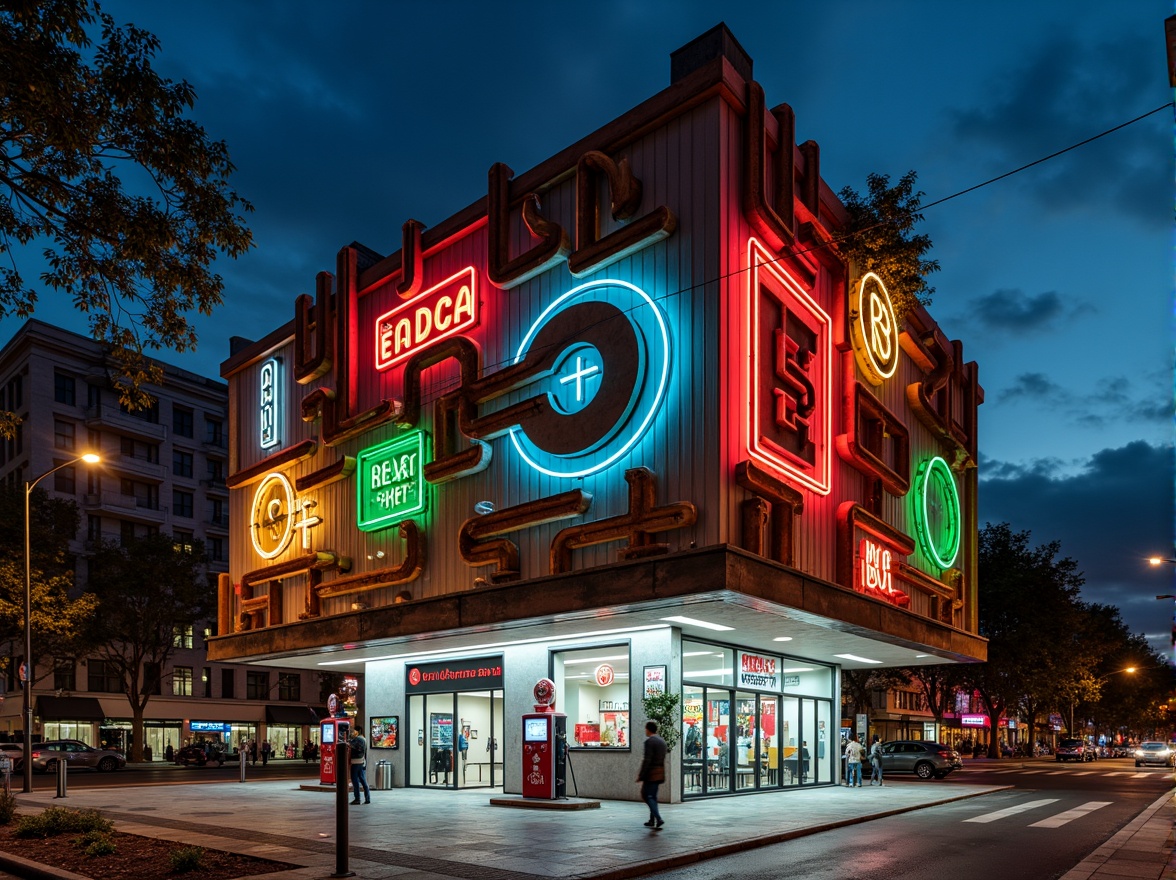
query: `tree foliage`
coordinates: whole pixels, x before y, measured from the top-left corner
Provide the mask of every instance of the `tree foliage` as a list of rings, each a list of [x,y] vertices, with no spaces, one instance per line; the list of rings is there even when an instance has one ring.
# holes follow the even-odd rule
[[[75,658],[86,651],[84,636],[96,604],[92,598],[74,596],[74,557],[68,553],[69,542],[76,536],[79,520],[77,505],[72,501],[51,498],[38,487],[29,498],[30,526],[30,570],[32,625],[36,671],[46,675],[52,666],[42,663],[44,657]],[[24,490],[22,486],[2,486],[0,490],[0,642],[8,645],[7,656],[18,656],[24,653],[24,606],[25,584],[24,553]]]
[[[654,721],[658,724],[658,732],[665,742],[668,752],[672,751],[680,737],[679,694],[666,691],[644,693],[642,700],[643,711],[648,719]]]
[[[916,172],[911,170],[891,187],[889,175],[871,173],[867,179],[867,193],[863,195],[846,185],[839,196],[848,214],[848,223],[842,231],[843,239],[840,243],[841,252],[857,263],[861,271],[874,271],[886,285],[899,319],[918,304],[929,305],[936,288],[927,285],[926,276],[940,269],[938,261],[924,258],[933,245],[928,235],[913,233],[915,224],[924,220],[919,209],[924,192],[915,190]]]
[[[1014,532],[1008,523],[988,524],[979,533],[978,555],[979,633],[988,639],[988,661],[962,669],[965,684],[980,695],[993,730],[998,730],[1000,717],[1019,706],[1026,694],[1062,691],[1070,685],[1083,660],[1079,630],[1081,611],[1077,593],[1084,581],[1075,561],[1068,557],[1058,558],[1060,543],[1056,541],[1031,548],[1029,531]],[[999,757],[997,737],[991,737],[989,757]]]
[[[201,542],[195,540],[191,551],[177,549],[172,537],[162,533],[138,538],[122,546],[113,542],[102,542],[93,556],[87,591],[97,599],[98,607],[90,631],[95,656],[120,680],[121,690],[130,703],[133,717],[135,760],[141,760],[143,716],[151,696],[161,684],[161,674],[178,647],[176,635],[210,617],[217,597],[206,576],[207,559]]]
[[[253,207],[229,186],[232,165],[225,143],[211,140],[200,125],[185,116],[196,100],[191,85],[162,78],[151,65],[160,43],[153,35],[131,24],[120,26],[93,0],[10,0],[0,8],[0,316],[31,316],[43,290],[68,298],[88,317],[94,339],[108,343],[123,375],[119,390],[125,404],[139,409],[150,401],[141,384],[161,381],[160,369],[145,357],[144,349],[191,350],[198,338],[189,318],[193,311],[209,315],[222,301],[223,280],[210,269],[219,252],[237,258],[253,245],[241,215]],[[38,286],[22,271],[18,260],[40,269]]]

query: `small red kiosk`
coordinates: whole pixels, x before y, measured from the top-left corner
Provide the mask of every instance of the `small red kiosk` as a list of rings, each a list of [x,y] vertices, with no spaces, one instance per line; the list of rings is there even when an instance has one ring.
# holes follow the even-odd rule
[[[320,784],[333,784],[337,783],[336,754],[337,743],[346,743],[350,735],[350,719],[346,716],[338,716],[339,700],[333,693],[328,700],[328,709],[332,716],[320,722]]]
[[[566,715],[555,712],[555,684],[548,678],[537,681],[533,692],[536,700],[535,713],[523,714],[523,766],[522,793],[524,798],[558,799],[566,797]]]

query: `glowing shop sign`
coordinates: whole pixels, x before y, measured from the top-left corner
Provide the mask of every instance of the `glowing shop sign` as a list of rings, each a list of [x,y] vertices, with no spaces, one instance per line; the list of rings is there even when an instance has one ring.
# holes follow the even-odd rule
[[[980,715],[964,715],[959,718],[962,727],[986,727],[990,726],[990,720],[988,716]]]
[[[943,458],[936,456],[920,464],[914,482],[914,519],[919,543],[931,562],[942,569],[950,568],[957,556],[960,548],[962,515],[959,495],[951,469]]]
[[[281,404],[281,360],[275,357],[267,360],[261,365],[259,376],[259,420],[260,432],[259,441],[261,449],[269,449],[281,444],[280,427],[282,415],[280,408]]]
[[[871,384],[879,385],[894,374],[898,363],[898,324],[888,292],[879,277],[872,272],[865,274],[859,283],[851,301],[849,318],[853,348],[858,365]]]
[[[251,509],[251,538],[255,551],[265,559],[273,559],[287,549],[296,533],[301,535],[301,545],[304,550],[311,550],[310,530],[324,521],[312,513],[318,503],[313,500],[296,498],[290,479],[278,471],[267,475],[260,483],[255,493]]]
[[[890,549],[867,538],[862,538],[859,543],[859,572],[857,591],[902,607],[909,606],[909,595],[893,586],[893,555]]]
[[[778,690],[780,686],[780,673],[781,663],[777,657],[741,651],[738,654],[738,672],[736,686],[764,690]]]
[[[780,266],[773,255],[754,239],[749,239],[748,314],[747,342],[750,353],[746,383],[748,422],[747,446],[749,455],[783,477],[823,496],[831,490],[832,360],[831,319],[799,283]]]
[[[377,370],[384,370],[405,359],[425,347],[475,326],[480,319],[473,267],[468,267],[403,304],[381,315],[375,322],[375,366]]]
[[[613,667],[608,664],[601,664],[595,670],[594,677],[598,686],[605,687],[612,685],[615,679],[615,672]]]
[[[364,531],[375,531],[394,525],[425,508],[426,498],[423,471],[425,451],[425,432],[415,431],[362,451],[357,455],[357,526]]]
[[[509,432],[515,450],[532,468],[554,477],[581,477],[608,468],[628,453],[646,432],[660,408],[669,380],[671,345],[666,319],[651,297],[633,284],[615,279],[582,284],[561,295],[546,308],[526,332],[514,361],[534,363],[532,384],[538,386],[544,403]]]

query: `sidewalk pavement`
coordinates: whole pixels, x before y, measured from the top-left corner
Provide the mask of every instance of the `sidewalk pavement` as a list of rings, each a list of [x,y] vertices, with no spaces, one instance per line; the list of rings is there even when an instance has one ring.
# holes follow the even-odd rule
[[[347,866],[360,880],[440,880],[447,877],[468,880],[621,880],[878,818],[1004,790],[1008,786],[946,785],[901,779],[882,788],[831,788],[712,799],[681,805],[662,805],[666,826],[660,833],[642,827],[648,810],[638,801],[602,801],[599,809],[541,810],[490,806],[489,798],[499,792],[484,789],[452,791],[401,789],[372,792],[372,804],[348,808],[350,846]],[[115,821],[117,830],[292,863],[300,868],[264,876],[269,880],[317,880],[336,873],[335,792],[300,789],[301,780],[288,779],[194,785],[161,784],[107,788],[73,788],[64,800],[49,791],[17,795],[19,809],[59,806],[97,809]],[[1096,878],[1176,880],[1172,857],[1172,829],[1176,806],[1171,791],[1065,876],[1065,880]],[[0,870],[39,880],[64,875],[36,872],[36,867],[0,854]]]

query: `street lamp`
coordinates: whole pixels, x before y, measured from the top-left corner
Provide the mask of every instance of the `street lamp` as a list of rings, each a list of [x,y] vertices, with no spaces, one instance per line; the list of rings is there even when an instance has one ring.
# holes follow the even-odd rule
[[[1114,671],[1103,675],[1093,679],[1091,684],[1096,685],[1106,680],[1115,675],[1124,673],[1132,674],[1137,671],[1137,667],[1130,666],[1123,669]],[[1076,700],[1073,696],[1071,700],[1070,725],[1069,730],[1072,737],[1074,733],[1074,712]],[[1083,739],[1085,736],[1085,732],[1086,724],[1084,723]]]
[[[102,460],[99,455],[92,453],[85,454],[56,466],[33,480],[25,482],[24,513],[24,539],[25,587],[24,632],[25,642],[23,702],[24,716],[23,783],[22,792],[27,793],[32,792],[32,752],[31,743],[33,714],[32,687],[35,675],[32,658],[31,595],[31,537],[30,498],[32,490],[41,480],[57,471],[81,462],[94,465]]]
[[[1157,556],[1153,556],[1148,559],[1149,564],[1154,567],[1164,564],[1176,564],[1176,558],[1168,558]],[[1173,614],[1172,637],[1172,648],[1174,660],[1176,658],[1176,611],[1175,609]],[[1176,595],[1172,594],[1162,594],[1154,596],[1156,600],[1161,600],[1176,599]]]

